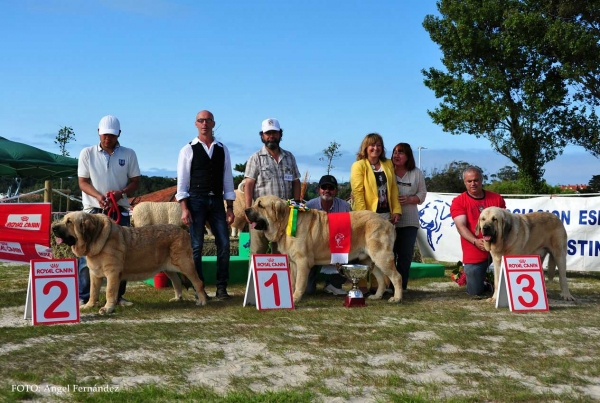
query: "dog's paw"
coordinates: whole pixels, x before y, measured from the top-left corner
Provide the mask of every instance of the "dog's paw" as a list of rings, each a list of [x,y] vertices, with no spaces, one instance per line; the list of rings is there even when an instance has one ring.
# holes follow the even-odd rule
[[[302,299],[303,295],[302,293],[295,292],[293,297],[294,299],[294,304],[295,304],[299,303]]]
[[[485,301],[489,302],[494,303],[496,302],[496,297],[494,296],[489,298]]]
[[[100,315],[104,315],[114,313],[114,308],[110,308],[105,306],[99,310],[99,313]]]
[[[369,295],[367,298],[370,300],[380,300],[382,299],[382,295],[372,294],[374,295]]]
[[[561,293],[560,295],[564,301],[575,301],[575,298],[568,292],[566,293]]]
[[[197,299],[196,300],[196,305],[199,306],[205,306],[207,305],[207,301],[206,298],[201,299],[199,298]]]
[[[84,310],[89,309],[95,307],[95,304],[93,303],[88,302],[88,303],[80,305],[80,310]]]
[[[402,302],[402,298],[398,298],[392,297],[388,299],[388,302],[391,303],[400,303]]]
[[[169,302],[176,302],[183,301],[183,300],[182,296],[177,296],[179,297],[175,297],[169,300]]]

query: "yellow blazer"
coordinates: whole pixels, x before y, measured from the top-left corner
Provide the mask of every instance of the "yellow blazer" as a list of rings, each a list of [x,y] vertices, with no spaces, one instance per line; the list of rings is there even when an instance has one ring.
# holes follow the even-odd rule
[[[350,180],[353,198],[353,211],[364,210],[370,210],[376,212],[378,201],[378,195],[376,179],[371,165],[367,159],[363,159],[352,163]],[[401,206],[398,200],[398,189],[393,165],[390,158],[385,161],[381,161],[381,166],[387,178],[387,191],[391,214],[402,214]]]

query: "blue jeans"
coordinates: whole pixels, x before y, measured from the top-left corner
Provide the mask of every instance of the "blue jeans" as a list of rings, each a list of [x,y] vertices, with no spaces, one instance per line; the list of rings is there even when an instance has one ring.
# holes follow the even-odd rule
[[[396,267],[397,270],[402,277],[402,289],[406,291],[408,282],[411,263],[414,255],[414,248],[416,240],[418,228],[416,227],[409,226],[407,227],[395,227],[396,235],[396,239],[394,245],[394,251]]]
[[[199,278],[204,281],[202,269],[202,253],[204,238],[204,232],[205,222],[208,221],[215,238],[215,242],[217,250],[216,275],[216,283],[217,289],[226,289],[229,277],[230,245],[228,226],[226,220],[226,212],[222,195],[210,196],[202,196],[191,194],[188,200],[188,207],[191,213],[192,219],[192,223],[190,226],[190,232],[192,243],[194,264]]]
[[[90,295],[90,279],[89,270],[86,257],[80,257],[78,260],[78,271],[79,293],[79,299],[87,303]],[[127,281],[121,281],[118,292],[118,300],[122,298],[126,291]],[[130,227],[130,216],[121,214],[119,225]],[[96,208],[91,211],[92,214],[102,214],[103,210],[98,208]]]
[[[483,294],[485,291],[484,281],[486,276],[486,273],[491,263],[487,260],[479,263],[473,264],[464,264],[464,271],[466,275],[467,280],[466,289],[468,295],[474,296]]]

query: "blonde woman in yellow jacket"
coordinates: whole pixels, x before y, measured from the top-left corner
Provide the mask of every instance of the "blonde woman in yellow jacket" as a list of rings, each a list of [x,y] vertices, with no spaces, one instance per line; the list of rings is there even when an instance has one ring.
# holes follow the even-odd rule
[[[398,221],[402,213],[401,206],[398,200],[398,189],[395,179],[394,167],[391,160],[385,157],[385,149],[382,137],[377,133],[370,133],[362,141],[357,157],[357,161],[352,165],[350,179],[352,191],[353,203],[352,207],[354,211],[363,210],[370,210],[376,212],[394,224]]]

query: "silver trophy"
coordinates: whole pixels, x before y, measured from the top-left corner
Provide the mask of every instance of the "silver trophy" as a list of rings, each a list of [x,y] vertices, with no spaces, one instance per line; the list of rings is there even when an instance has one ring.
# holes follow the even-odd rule
[[[365,299],[363,294],[358,287],[360,280],[366,277],[370,266],[365,265],[351,264],[342,265],[340,269],[340,273],[352,281],[352,287],[345,299],[344,306],[349,307],[354,307],[365,306]]]

